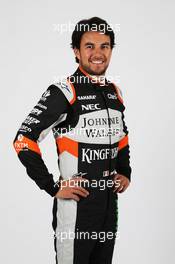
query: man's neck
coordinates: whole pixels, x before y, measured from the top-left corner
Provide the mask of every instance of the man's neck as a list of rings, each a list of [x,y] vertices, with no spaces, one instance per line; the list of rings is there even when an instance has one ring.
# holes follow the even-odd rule
[[[105,77],[105,73],[101,75],[92,75],[87,72],[80,66],[79,67],[79,68],[83,73],[91,78],[94,82],[95,83],[100,83],[104,85],[105,83],[105,79],[106,81]]]

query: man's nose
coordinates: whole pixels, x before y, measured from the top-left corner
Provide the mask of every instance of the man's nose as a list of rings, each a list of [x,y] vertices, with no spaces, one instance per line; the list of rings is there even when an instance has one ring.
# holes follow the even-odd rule
[[[100,47],[96,47],[93,51],[93,55],[97,57],[101,57],[103,54],[102,49]]]

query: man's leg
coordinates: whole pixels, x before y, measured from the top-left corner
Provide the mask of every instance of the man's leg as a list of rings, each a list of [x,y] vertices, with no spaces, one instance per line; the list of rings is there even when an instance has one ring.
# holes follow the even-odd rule
[[[91,255],[95,246],[96,241],[95,240],[83,239],[77,239],[79,240],[75,240],[74,247],[74,260],[73,264],[89,264],[90,258]]]
[[[115,241],[113,238],[112,240],[108,240],[104,242],[102,242],[98,241],[95,248],[94,249],[92,255],[91,253],[90,262],[87,264],[111,264],[112,262],[113,253]]]
[[[94,249],[91,255],[89,264],[111,264],[112,262],[113,253],[114,249],[115,241],[115,237],[117,232],[118,218],[118,200],[116,195],[110,192],[109,195],[109,201],[108,208],[104,224],[101,231],[99,235],[99,240],[98,240]]]

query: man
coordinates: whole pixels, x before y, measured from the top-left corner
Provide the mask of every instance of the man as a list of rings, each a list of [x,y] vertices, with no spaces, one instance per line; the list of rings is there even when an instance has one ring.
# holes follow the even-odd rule
[[[128,132],[124,120],[124,108],[122,97],[118,87],[106,80],[105,73],[108,67],[114,45],[114,33],[105,20],[95,17],[90,19],[80,21],[76,26],[72,36],[72,47],[74,51],[76,60],[79,66],[75,73],[66,79],[65,83],[57,83],[50,86],[22,124],[14,141],[14,145],[20,160],[26,168],[28,174],[36,183],[42,189],[54,197],[53,216],[53,226],[55,233],[56,264],[111,264],[113,252],[116,237],[118,213],[117,209],[118,195],[126,190],[130,182],[131,169],[129,159]],[[55,183],[42,158],[38,144],[52,128],[56,142],[60,175],[60,179]]]

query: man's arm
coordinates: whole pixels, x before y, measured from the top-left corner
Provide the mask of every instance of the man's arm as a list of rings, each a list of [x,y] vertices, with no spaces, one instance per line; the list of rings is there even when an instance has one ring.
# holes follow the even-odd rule
[[[123,100],[121,90],[116,86],[115,86],[117,94],[117,97],[120,101],[123,106],[122,117],[122,122],[124,137],[119,141],[118,148],[118,152],[116,165],[116,169],[117,173],[114,178],[114,179],[116,185],[114,189],[114,192],[118,192],[120,193],[125,191],[128,187],[131,180],[131,175],[130,156],[130,152],[128,138],[128,130],[126,124],[125,125],[124,114],[125,107],[123,104]]]
[[[121,174],[128,178],[129,181],[131,181],[131,174],[130,157],[130,152],[128,138],[128,130],[125,123],[124,119],[124,115],[122,112],[123,130],[125,134],[124,138],[123,138],[119,141],[118,150],[117,162],[116,167],[117,173]]]
[[[120,89],[114,83],[115,90],[116,88],[117,97],[120,102],[122,105],[123,110],[122,111],[122,123],[124,136],[119,142],[118,147],[118,151],[116,167],[117,173],[123,175],[128,178],[129,182],[131,179],[131,174],[130,157],[130,153],[128,137],[128,131],[127,127],[125,123],[124,117],[124,113],[125,107],[123,101],[122,93]]]
[[[47,168],[43,160],[38,144],[52,128],[56,123],[61,115],[67,112],[68,107],[69,103],[65,96],[59,88],[55,85],[51,85],[42,96],[40,100],[27,117],[22,124],[16,135],[14,142],[14,147],[17,153],[19,158],[22,163],[26,168],[27,173],[31,179],[35,181],[39,188],[44,190],[52,196],[55,196],[59,189],[58,185],[53,181],[53,175],[49,173]]]

